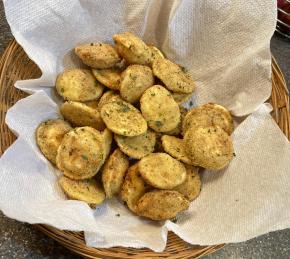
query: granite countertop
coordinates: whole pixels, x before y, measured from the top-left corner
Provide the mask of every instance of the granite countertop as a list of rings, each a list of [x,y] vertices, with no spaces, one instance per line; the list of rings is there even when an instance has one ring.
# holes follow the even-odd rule
[[[75,255],[51,239],[35,229],[33,226],[15,221],[6,217],[0,211],[0,258],[6,259],[11,258],[45,258],[49,259],[56,258],[71,258],[69,259],[81,258]],[[290,258],[290,229],[267,234],[242,243],[230,244],[218,251],[210,255],[203,257],[208,259],[231,258],[239,259],[262,258],[276,258],[283,259]],[[283,37],[275,33],[271,41],[271,50],[282,70],[285,76],[289,90],[290,82],[290,40]],[[13,37],[12,36],[4,14],[2,0],[0,3],[0,54],[2,54],[5,48]]]

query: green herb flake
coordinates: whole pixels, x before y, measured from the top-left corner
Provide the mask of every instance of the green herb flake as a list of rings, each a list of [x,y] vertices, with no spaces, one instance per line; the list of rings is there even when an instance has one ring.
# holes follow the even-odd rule
[[[84,155],[80,156],[83,158],[81,159],[88,160],[88,157]]]
[[[120,217],[120,214],[118,213],[114,216]]]
[[[155,93],[151,93],[151,96],[155,96]]]
[[[160,127],[164,124],[160,121],[155,121],[155,125],[158,127]]]
[[[193,102],[191,100],[189,103],[190,106],[193,106]]]
[[[236,157],[236,153],[233,153],[233,156]]]
[[[188,69],[183,66],[180,66],[181,70],[185,73],[189,72],[188,71]]]
[[[130,78],[134,81],[138,78],[137,77],[136,75],[129,74]]]
[[[128,106],[124,105],[123,106],[121,109],[121,112],[129,112],[130,110],[130,108]]]

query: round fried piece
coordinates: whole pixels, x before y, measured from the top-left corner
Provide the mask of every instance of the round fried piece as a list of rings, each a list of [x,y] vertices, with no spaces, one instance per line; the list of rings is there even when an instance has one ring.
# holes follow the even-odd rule
[[[108,69],[100,69],[102,70],[92,69],[93,76],[94,75],[98,81],[107,87],[113,90],[119,90],[120,88],[121,74],[121,70],[117,68],[112,68]]]
[[[186,170],[187,174],[187,177],[184,183],[174,188],[175,191],[177,191],[185,196],[185,198],[189,200],[189,201],[193,201],[200,193],[201,189],[201,182],[200,177],[198,173],[198,167],[191,166],[189,165],[185,165]]]
[[[187,109],[181,106],[179,106],[181,117],[179,118],[181,118],[179,123],[176,128],[170,131],[164,132],[164,134],[169,135],[173,135],[178,136],[176,135],[181,135],[182,131],[182,125],[184,118],[187,113]]]
[[[122,98],[126,101],[130,103],[134,103],[138,101],[144,92],[144,91],[150,87],[154,84],[154,79],[152,71],[149,67],[141,65],[130,65],[132,66],[128,66],[126,70],[122,73],[120,87],[120,94]]]
[[[159,85],[154,85],[145,91],[140,100],[142,114],[147,121],[148,122],[148,126],[158,132],[166,132],[175,129],[180,121],[180,112],[178,104],[174,100],[169,91],[163,87]]]
[[[145,156],[153,152],[156,141],[156,135],[153,131],[149,130],[147,130],[144,134],[134,137],[127,137],[115,134],[115,140],[122,151],[130,157],[138,159],[140,159]]]
[[[75,54],[81,59],[83,63],[93,68],[100,69],[104,69],[113,67],[116,64],[121,61],[121,60],[116,50],[112,45],[101,43],[92,43],[90,44],[86,44],[80,45],[75,48]]]
[[[44,122],[40,124],[36,130],[36,142],[41,151],[46,158],[54,164],[56,163],[56,159],[57,151],[65,134],[72,130],[71,126],[66,122],[65,121],[60,119],[55,119],[57,120],[49,120]]]
[[[127,157],[120,149],[116,149],[110,156],[106,162],[105,163],[102,172],[102,180],[105,192],[107,197],[110,198],[115,195],[119,193],[124,180],[124,177],[127,170],[129,166],[129,161]]]
[[[90,107],[85,104],[79,102],[69,101],[64,103],[63,103],[60,108],[60,112],[65,119],[70,122],[75,126],[89,126],[94,128],[98,130],[103,130],[105,129],[105,125],[101,118],[99,111]]]
[[[97,82],[95,78],[92,74],[90,70],[82,69],[70,69],[72,70],[67,70],[62,73],[57,77],[56,84],[56,89],[59,95],[63,97],[66,100],[77,101],[81,102],[90,101],[98,98],[102,95],[104,86]]]
[[[205,127],[210,126],[218,126],[220,127],[230,135],[233,132],[234,128],[233,121],[232,117],[230,113],[227,109],[220,105],[212,103],[208,103],[200,107],[192,109],[188,112],[184,119],[184,121],[182,126],[182,130],[183,136],[189,128],[193,127],[197,127],[201,126]]]
[[[101,133],[97,130],[93,128],[89,127],[79,127],[81,128],[76,128],[65,135],[58,149],[56,160],[57,167],[64,173],[64,175],[72,179],[78,180],[87,179],[92,177],[97,174],[104,162],[105,156],[104,151],[105,147],[104,143],[104,139]]]
[[[155,76],[159,78],[165,85],[168,89],[174,92],[181,93],[186,93],[188,94],[193,92],[195,88],[195,84],[189,74],[184,73],[181,67],[167,59],[156,59],[153,61],[152,68],[153,72]]]
[[[156,47],[152,45],[148,45],[149,49],[150,49],[152,54],[151,63],[156,59],[163,58],[165,58],[163,53]]]
[[[111,131],[106,128],[105,129],[102,133],[101,132],[103,138],[104,148],[104,154],[105,160],[109,155],[111,150],[111,146],[113,138],[113,135]]]
[[[180,105],[188,101],[192,95],[191,93],[187,94],[181,93],[175,93],[173,92],[171,93],[174,100]]]
[[[63,176],[59,179],[59,183],[61,187],[67,195],[69,198],[77,200],[83,201],[91,205],[97,205],[101,204],[104,200],[105,198],[105,194],[103,188],[94,179],[80,180],[73,180],[68,178],[64,176]]]
[[[120,135],[127,136],[131,137],[136,136],[143,134],[147,131],[147,124],[145,120],[142,116],[140,112],[132,105],[124,101],[120,100],[116,101],[110,102],[104,105],[101,110],[101,116],[107,127],[113,132]]]
[[[228,165],[231,160],[233,156],[233,144],[231,139],[229,135],[222,129],[218,126],[212,126],[208,127],[189,128],[184,137],[185,145],[188,156],[194,164],[203,167],[207,169],[218,170],[223,168]]]
[[[177,160],[173,158],[167,154],[163,153],[152,153],[145,157],[140,160],[139,165],[139,169],[140,173],[145,181],[150,185],[156,188],[161,189],[172,189],[177,186],[181,184],[185,181],[186,177],[186,171],[184,165]]]
[[[151,62],[152,58],[152,54],[150,49],[140,38],[129,32],[125,32],[125,33],[113,35],[113,40],[115,41],[117,52],[118,50],[119,55],[123,57],[129,64],[134,64],[149,65]]]
[[[146,191],[149,187],[148,186],[144,181],[141,176],[138,169],[138,163],[136,163],[128,169],[128,171],[125,177],[124,183],[123,183],[121,191],[121,198],[127,205],[131,211],[135,212],[136,210],[136,205],[138,201]]]
[[[174,218],[180,212],[188,209],[190,203],[183,195],[176,191],[170,190],[159,190],[157,191],[153,191],[145,193],[139,200],[136,207],[136,213],[141,216],[149,218],[153,220],[164,220]]]
[[[100,99],[98,105],[98,109],[101,110],[102,106],[112,101],[118,100],[122,100],[120,96],[115,92],[110,90],[106,92],[105,92]]]
[[[187,154],[184,141],[181,139],[177,138],[173,136],[165,135],[163,135],[161,139],[162,140],[162,144],[164,151],[176,159],[182,162],[190,165],[194,165],[195,163],[190,160]]]

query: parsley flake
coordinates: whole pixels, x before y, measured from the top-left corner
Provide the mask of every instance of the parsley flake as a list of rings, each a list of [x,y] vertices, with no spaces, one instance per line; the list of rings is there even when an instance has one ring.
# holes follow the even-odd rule
[[[80,156],[83,158],[81,159],[88,160],[88,157],[84,155]]]
[[[156,121],[155,124],[157,127],[160,127],[164,124],[160,121]]]
[[[180,66],[182,71],[185,73],[189,72],[188,71],[188,69],[183,66]]]

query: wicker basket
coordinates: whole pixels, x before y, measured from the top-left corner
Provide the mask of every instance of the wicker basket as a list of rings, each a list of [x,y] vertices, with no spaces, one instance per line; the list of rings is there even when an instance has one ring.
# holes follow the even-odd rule
[[[102,249],[87,247],[85,244],[83,233],[66,231],[62,231],[47,225],[36,225],[37,228],[63,245],[76,253],[88,258],[196,258],[213,252],[224,246],[224,244],[212,246],[194,246],[185,242],[170,231],[167,244],[165,251],[161,253],[155,253],[148,249],[138,249],[118,247],[106,249]],[[13,87],[15,80],[35,78],[39,77],[41,73],[37,66],[29,59],[21,47],[13,40],[4,53],[0,61],[0,130],[1,134],[0,139],[0,155],[10,146],[15,139],[15,137],[5,124],[5,116],[7,109],[20,99],[27,95]],[[289,104],[288,92],[284,78],[274,58],[272,64],[272,85],[272,93],[270,101],[273,106],[273,117],[289,140],[290,127]]]

